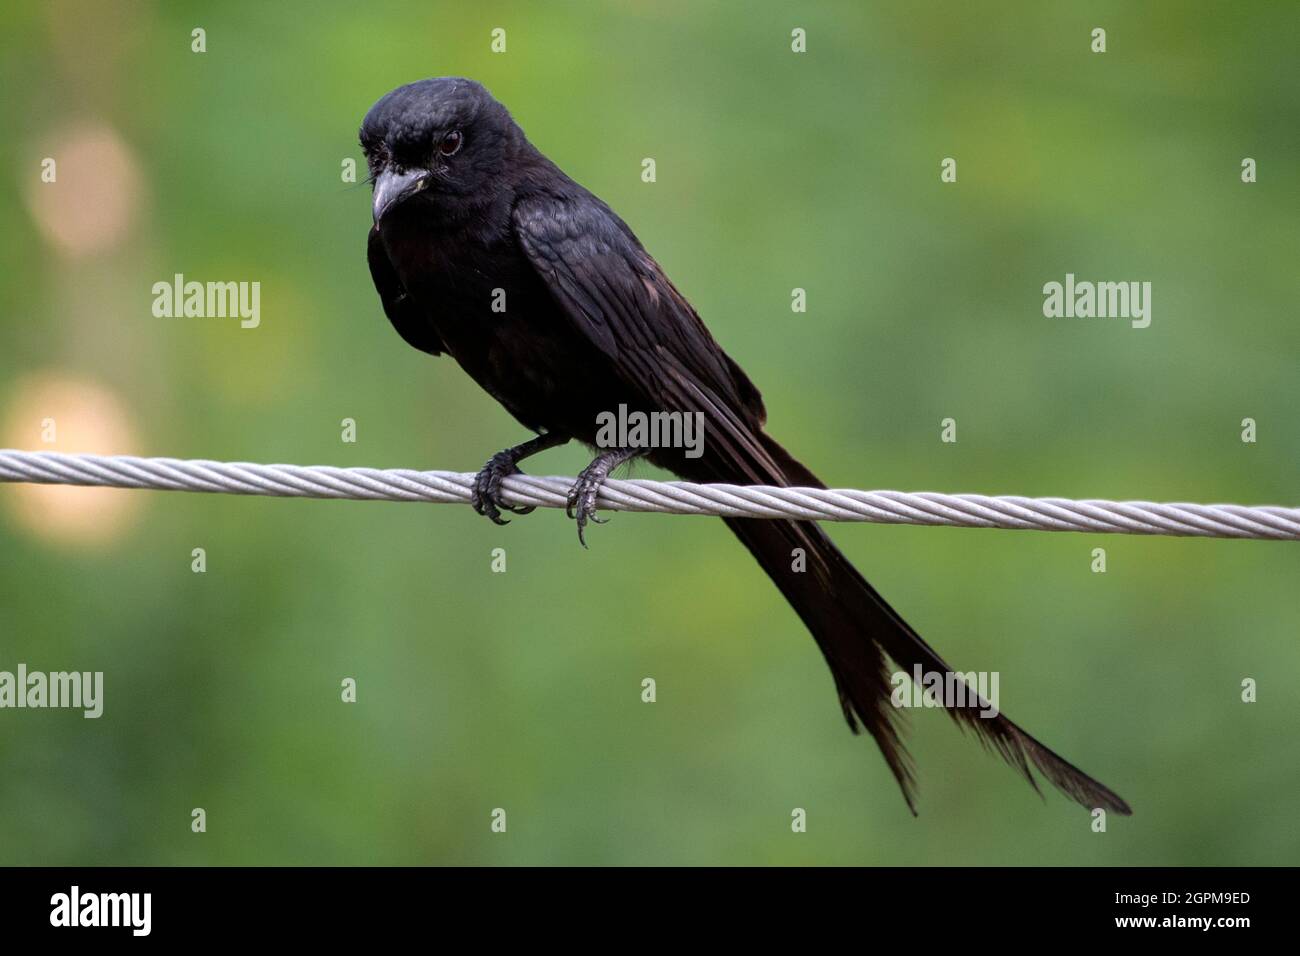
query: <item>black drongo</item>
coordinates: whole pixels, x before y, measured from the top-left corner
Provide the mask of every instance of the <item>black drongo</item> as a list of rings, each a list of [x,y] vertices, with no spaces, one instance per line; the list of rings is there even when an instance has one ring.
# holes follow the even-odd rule
[[[497,522],[510,506],[500,499],[500,483],[526,456],[574,439],[599,450],[569,496],[581,537],[602,483],[613,468],[640,455],[690,481],[823,487],[816,477],[764,431],[765,411],[759,390],[715,341],[694,310],[629,228],[605,203],[571,179],[532,145],[504,107],[475,81],[440,77],[403,86],[376,102],[359,131],[375,190],[367,258],[385,313],[406,343],[434,355],[446,353],[537,438],[495,455],[478,475],[474,507]],[[814,522],[724,518],[810,630],[830,666],[845,718],[856,733],[860,723],[878,743],[909,804],[914,809],[914,773],[900,737],[901,711],[890,702],[892,672],[950,675],[952,670],[855,569]],[[1130,813],[1122,798],[1063,759],[972,694],[962,700],[942,699],[951,717],[1004,757],[1036,787],[1031,766],[1084,807]],[[598,440],[598,420],[616,409],[644,415],[681,413],[701,416],[705,440],[694,456],[674,447],[612,447]]]

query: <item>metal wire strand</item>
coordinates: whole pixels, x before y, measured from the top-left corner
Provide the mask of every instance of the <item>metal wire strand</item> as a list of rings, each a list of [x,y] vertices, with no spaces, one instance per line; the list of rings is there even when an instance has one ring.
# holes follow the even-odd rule
[[[1222,504],[1165,503],[907,492],[775,487],[609,479],[597,498],[597,508],[615,511],[1031,530],[1259,539],[1300,540],[1300,508]],[[469,504],[474,473],[190,460],[0,450],[0,481],[293,497]],[[551,508],[564,507],[573,478],[517,475],[503,481],[503,499],[510,505]]]

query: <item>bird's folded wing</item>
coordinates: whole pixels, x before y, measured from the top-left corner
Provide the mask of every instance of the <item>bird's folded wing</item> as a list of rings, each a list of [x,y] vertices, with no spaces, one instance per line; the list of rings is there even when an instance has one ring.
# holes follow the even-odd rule
[[[667,365],[744,422],[749,430],[758,431],[765,417],[761,396],[742,370],[721,349],[685,298],[681,295],[623,221],[596,197],[585,194],[564,197],[548,194],[521,199],[514,209],[514,227],[517,241],[566,317],[610,359],[622,378],[653,406],[674,390],[665,379]]]
[[[374,284],[380,297],[384,311],[394,328],[409,345],[434,355],[438,355],[445,351],[445,347],[429,315],[418,307],[403,285],[385,250],[377,227],[372,227],[368,239],[368,261]]]

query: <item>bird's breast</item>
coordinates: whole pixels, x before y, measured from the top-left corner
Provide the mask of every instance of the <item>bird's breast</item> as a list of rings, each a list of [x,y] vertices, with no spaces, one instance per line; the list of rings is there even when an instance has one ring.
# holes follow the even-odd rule
[[[594,433],[597,410],[592,404],[593,384],[604,364],[597,361],[590,343],[577,334],[571,322],[562,314],[532,266],[512,242],[466,234],[409,242],[400,234],[385,237],[391,258],[403,284],[432,322],[448,352],[474,381],[528,428],[563,432],[581,440]]]

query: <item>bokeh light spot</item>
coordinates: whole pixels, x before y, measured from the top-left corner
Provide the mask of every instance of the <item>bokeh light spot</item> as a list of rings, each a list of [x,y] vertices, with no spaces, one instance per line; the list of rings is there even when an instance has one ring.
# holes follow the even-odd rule
[[[57,371],[47,371],[26,376],[18,381],[5,401],[3,427],[0,434],[5,447],[74,453],[131,454],[138,448],[129,411],[115,393],[100,385]],[[129,527],[141,506],[141,493],[132,490],[28,484],[9,484],[0,495],[17,524],[37,539],[67,546],[103,547],[117,540]],[[46,442],[52,423],[54,442]]]

